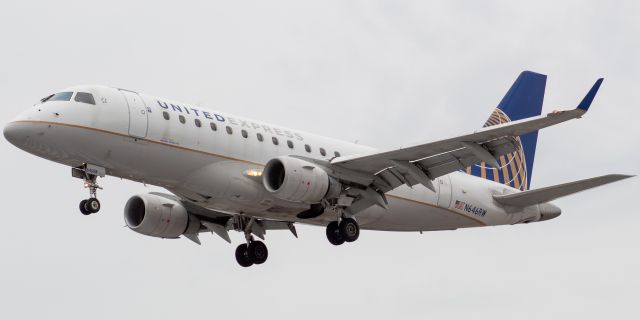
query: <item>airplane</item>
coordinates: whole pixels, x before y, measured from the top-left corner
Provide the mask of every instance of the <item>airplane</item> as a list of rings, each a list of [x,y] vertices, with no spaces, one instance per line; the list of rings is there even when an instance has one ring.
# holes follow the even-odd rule
[[[296,223],[326,227],[327,241],[336,246],[356,241],[362,230],[418,232],[539,222],[559,217],[562,210],[550,201],[578,192],[631,177],[627,175],[613,174],[536,189],[530,187],[539,130],[585,115],[603,81],[599,78],[576,108],[541,115],[547,76],[525,70],[518,77],[484,125],[473,132],[441,140],[423,142],[400,148],[383,150],[347,142],[129,90],[99,85],[84,85],[71,87],[47,96],[23,112],[4,127],[4,137],[16,147],[40,157],[71,167],[72,176],[83,180],[90,196],[78,205],[83,215],[96,214],[102,206],[97,198],[98,178],[112,176],[161,187],[169,191],[133,195],[124,205],[124,221],[131,230],[147,236],[173,239],[183,237],[200,245],[199,233],[210,232],[230,243],[229,231],[243,232],[246,240],[235,249],[236,262],[243,267],[262,264],[267,260],[268,250],[264,242],[267,231],[288,229],[297,238]]]

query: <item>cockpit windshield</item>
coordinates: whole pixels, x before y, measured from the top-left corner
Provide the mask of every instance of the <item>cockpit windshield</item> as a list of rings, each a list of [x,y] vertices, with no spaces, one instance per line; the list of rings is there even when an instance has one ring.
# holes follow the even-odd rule
[[[55,94],[50,95],[40,100],[41,104],[48,101],[71,101],[72,95],[73,97],[74,92],[60,92]],[[95,105],[95,99],[91,93],[83,92],[76,92],[74,99],[75,101],[90,104]]]
[[[46,98],[41,100],[42,102],[51,101],[70,101],[73,94],[73,92],[59,92],[61,93],[57,93]]]

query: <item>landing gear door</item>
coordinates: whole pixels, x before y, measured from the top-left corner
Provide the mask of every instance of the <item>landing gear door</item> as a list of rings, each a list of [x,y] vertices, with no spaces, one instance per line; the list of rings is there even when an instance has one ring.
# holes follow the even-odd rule
[[[449,208],[451,204],[452,193],[452,189],[451,182],[449,175],[445,175],[437,179],[438,183],[438,196],[437,205],[442,208]]]
[[[125,90],[119,90],[124,96],[128,105],[129,111],[129,135],[138,138],[145,138],[147,133],[147,129],[148,123],[146,106],[141,97],[137,93]]]

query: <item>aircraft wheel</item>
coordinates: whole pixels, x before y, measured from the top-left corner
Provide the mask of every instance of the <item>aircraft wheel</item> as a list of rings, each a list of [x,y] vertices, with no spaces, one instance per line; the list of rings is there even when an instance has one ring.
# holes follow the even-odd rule
[[[87,200],[86,201],[85,208],[91,213],[96,213],[100,210],[101,206],[99,200],[96,198],[91,198]]]
[[[267,260],[268,256],[268,251],[267,247],[263,242],[259,241],[254,241],[249,244],[247,251],[247,255],[250,261],[256,264],[262,264]]]
[[[88,215],[92,213],[87,209],[86,205],[87,201],[88,200],[82,200],[79,205],[80,212],[84,215]]]
[[[359,226],[355,220],[350,218],[346,218],[341,221],[339,225],[339,232],[344,241],[348,242],[352,242],[358,239],[360,230]]]
[[[345,241],[343,237],[341,235],[339,231],[339,225],[337,221],[336,221],[329,223],[326,228],[326,236],[330,243],[337,246],[343,244]]]
[[[242,244],[237,247],[237,248],[235,252],[235,256],[237,261],[240,266],[245,267],[249,267],[253,265],[253,262],[249,259],[248,252],[248,248],[247,244]]]

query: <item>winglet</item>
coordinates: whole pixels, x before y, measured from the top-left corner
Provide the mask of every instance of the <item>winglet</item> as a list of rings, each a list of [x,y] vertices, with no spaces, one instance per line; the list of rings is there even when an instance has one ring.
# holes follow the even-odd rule
[[[580,103],[577,108],[585,111],[586,112],[589,108],[599,88],[603,81],[603,78],[599,78],[592,87]]]

